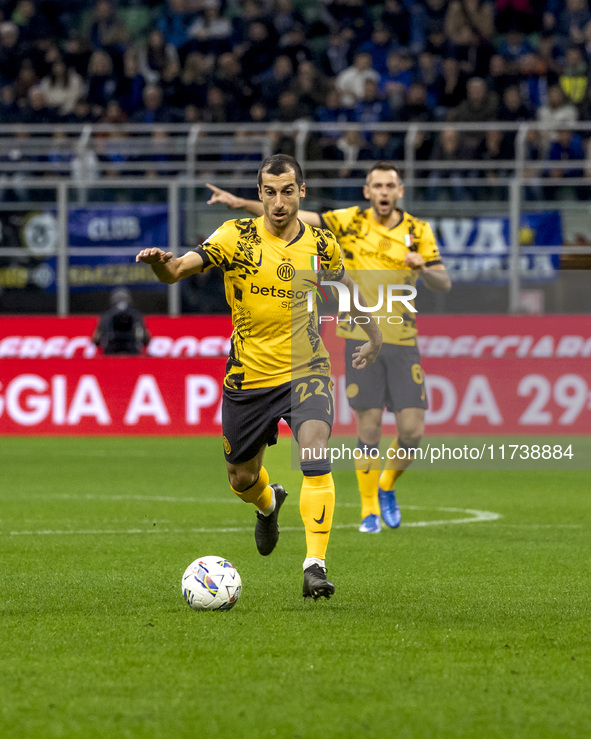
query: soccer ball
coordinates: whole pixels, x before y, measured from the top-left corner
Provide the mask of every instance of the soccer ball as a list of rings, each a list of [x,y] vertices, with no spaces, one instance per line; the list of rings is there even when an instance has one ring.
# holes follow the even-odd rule
[[[240,575],[230,562],[221,557],[213,556],[206,556],[197,559],[188,566],[182,578],[182,590],[184,599],[191,608],[196,611],[230,610],[236,603],[241,594],[242,587]]]

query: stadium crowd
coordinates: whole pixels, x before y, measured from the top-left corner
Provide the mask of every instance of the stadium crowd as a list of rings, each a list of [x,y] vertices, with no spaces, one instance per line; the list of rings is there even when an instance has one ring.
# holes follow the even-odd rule
[[[546,170],[557,177],[579,176],[585,171],[588,142],[584,136],[559,126],[591,119],[589,63],[591,56],[591,13],[587,0],[259,0],[121,0],[0,0],[0,123],[143,123],[248,122],[291,123],[300,119],[322,122],[393,122],[409,123],[449,122],[451,126],[438,135],[420,134],[415,140],[415,159],[466,162],[466,170],[432,171],[424,199],[473,197],[461,182],[466,175],[474,175],[476,161],[503,161],[513,158],[515,135],[483,130],[487,122],[537,120],[557,125],[555,133],[530,132],[526,146],[528,159],[573,160],[572,169]],[[324,134],[311,139],[312,157],[342,162],[345,175],[355,171],[355,162],[404,158],[404,137],[386,132],[365,133],[361,131]],[[459,136],[453,122],[483,123],[482,134]],[[293,139],[278,136],[274,151],[293,154]],[[491,183],[504,171],[495,169],[476,172]],[[333,196],[346,200],[356,196],[344,188]],[[528,197],[543,198],[544,192],[529,188]],[[564,195],[575,198],[581,191],[560,188]]]

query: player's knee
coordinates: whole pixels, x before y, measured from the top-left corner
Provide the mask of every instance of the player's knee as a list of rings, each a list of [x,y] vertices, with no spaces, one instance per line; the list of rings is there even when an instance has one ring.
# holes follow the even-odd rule
[[[399,430],[398,438],[400,446],[407,447],[417,447],[419,446],[423,436],[424,428],[422,424],[403,430]]]
[[[228,469],[228,478],[232,489],[238,492],[244,492],[256,482],[258,475],[251,471],[246,469],[235,469]]]

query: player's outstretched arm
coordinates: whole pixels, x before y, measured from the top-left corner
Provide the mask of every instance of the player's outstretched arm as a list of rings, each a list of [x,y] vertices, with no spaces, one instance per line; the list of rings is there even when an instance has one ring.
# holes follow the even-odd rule
[[[156,275],[159,281],[171,284],[176,282],[192,274],[202,271],[204,263],[202,257],[196,252],[189,252],[181,257],[174,257],[172,252],[168,252],[156,247],[152,247],[141,250],[136,256],[136,262],[142,262],[150,265],[153,271]]]
[[[208,183],[206,186],[213,193],[207,203],[208,204],[222,203],[230,209],[241,209],[257,217],[263,215],[263,206],[262,202],[255,200],[249,200],[235,195],[229,192]]]
[[[357,369],[364,369],[374,363],[380,351],[382,344],[382,336],[381,332],[373,318],[366,312],[360,311],[355,304],[355,301],[351,300],[351,305],[350,314],[353,321],[359,316],[370,317],[369,323],[364,322],[359,324],[367,335],[369,340],[365,344],[358,346],[353,354],[352,366]],[[353,295],[355,283],[347,272],[344,272],[341,281],[349,290],[350,294]],[[363,297],[359,292],[358,297],[360,303],[365,306],[366,304]]]
[[[209,183],[205,186],[210,189],[213,194],[207,202],[207,204],[221,203],[225,205],[230,209],[241,209],[256,217],[263,215],[263,205],[261,201],[242,198]],[[315,227],[322,227],[321,219],[319,214],[311,211],[298,210],[298,218],[303,222]]]

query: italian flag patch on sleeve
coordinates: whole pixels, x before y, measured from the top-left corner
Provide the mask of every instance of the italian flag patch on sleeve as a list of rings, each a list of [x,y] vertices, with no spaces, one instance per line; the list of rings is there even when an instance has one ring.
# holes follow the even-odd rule
[[[311,265],[311,269],[315,272],[316,272],[320,271],[321,265],[321,261],[319,255],[315,255],[310,257]]]

